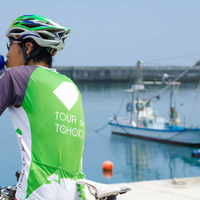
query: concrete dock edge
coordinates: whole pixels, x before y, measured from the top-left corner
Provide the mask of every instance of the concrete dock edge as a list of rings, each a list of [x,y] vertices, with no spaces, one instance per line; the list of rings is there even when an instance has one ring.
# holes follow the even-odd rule
[[[148,181],[129,183],[125,184],[131,186],[132,190],[122,195],[118,195],[118,200],[200,200],[200,177],[194,177],[192,178],[182,178],[176,179],[160,180]],[[125,185],[123,184],[117,184],[120,185]]]

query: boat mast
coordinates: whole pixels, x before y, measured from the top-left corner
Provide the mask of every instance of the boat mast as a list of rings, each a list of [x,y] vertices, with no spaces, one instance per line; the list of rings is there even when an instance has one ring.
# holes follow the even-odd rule
[[[143,74],[142,65],[140,65],[144,62],[141,60],[140,59],[137,63],[137,79],[136,84],[142,84],[143,82]]]
[[[136,113],[137,111],[136,118],[136,124],[138,127],[139,123],[138,125],[139,119],[139,113],[140,111],[138,107],[139,101],[139,95],[141,94],[139,94],[143,85],[143,75],[142,64],[145,63],[141,60],[140,59],[137,63],[137,78],[135,87],[137,91],[136,104]]]
[[[130,120],[130,124],[132,124],[132,122],[133,118],[132,120],[133,116],[132,117],[133,113],[134,103],[133,105],[134,98],[134,94],[135,93],[131,92],[131,107]]]
[[[180,83],[178,82],[174,82],[172,85],[172,90],[170,96],[170,113],[169,111],[170,123],[172,125],[176,125],[180,124],[180,121],[178,113],[176,107],[176,94],[180,85]]]

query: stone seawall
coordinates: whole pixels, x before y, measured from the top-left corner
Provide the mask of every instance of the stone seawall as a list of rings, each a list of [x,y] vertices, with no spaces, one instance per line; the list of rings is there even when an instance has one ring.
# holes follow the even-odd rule
[[[136,80],[137,76],[137,69],[135,66],[131,67],[120,66],[118,67],[56,67],[57,71],[67,76],[73,80],[76,81],[128,81],[132,79],[133,81]],[[142,70],[143,80],[146,81],[158,81],[162,80],[162,77],[164,73],[168,74],[171,80],[175,79],[175,78],[188,68],[189,67],[167,66],[165,67],[143,67]],[[194,67],[189,70],[180,80],[180,81],[185,82],[195,82],[200,80],[200,66],[196,67]]]

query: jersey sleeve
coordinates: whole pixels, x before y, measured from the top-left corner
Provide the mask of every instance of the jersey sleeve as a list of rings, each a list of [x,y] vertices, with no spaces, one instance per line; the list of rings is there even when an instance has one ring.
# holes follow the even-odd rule
[[[28,83],[29,80],[32,73],[35,69],[37,67],[32,67],[25,66],[21,67],[15,67],[7,70],[1,75],[0,80],[0,116],[4,112],[7,107],[12,106],[19,107],[22,105],[26,90]]]

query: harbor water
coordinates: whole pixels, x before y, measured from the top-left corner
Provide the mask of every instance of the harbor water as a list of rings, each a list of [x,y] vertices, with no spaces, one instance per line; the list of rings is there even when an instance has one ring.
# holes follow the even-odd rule
[[[130,83],[116,83],[112,82],[98,83],[77,83],[82,95],[86,124],[86,133],[83,160],[83,170],[86,175],[86,178],[92,180],[103,183],[117,183],[164,179],[190,177],[200,176],[200,159],[191,157],[192,151],[197,148],[165,144],[122,136],[112,134],[108,125],[109,118],[117,114],[117,116],[126,116],[126,104],[130,98],[122,91],[130,87]],[[0,119],[1,132],[0,149],[1,154],[0,175],[0,185],[11,185],[16,184],[15,176],[15,172],[21,168],[20,154],[14,130],[7,109]],[[181,85],[176,97],[176,107],[179,112],[181,121],[189,125],[200,127],[200,92],[197,87],[197,83],[186,83]],[[153,102],[154,110],[168,119],[169,111],[170,89],[161,94],[160,99]],[[102,172],[102,163],[107,160],[113,161],[114,167],[112,177],[105,177]],[[152,96],[158,93],[161,88],[160,86],[149,86],[145,96]]]

